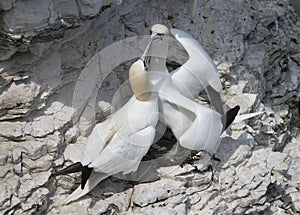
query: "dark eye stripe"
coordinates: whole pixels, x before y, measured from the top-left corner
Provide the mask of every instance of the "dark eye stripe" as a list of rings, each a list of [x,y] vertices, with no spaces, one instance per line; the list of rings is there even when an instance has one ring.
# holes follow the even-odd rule
[[[161,33],[153,32],[157,34],[157,36],[165,36],[165,34],[163,33]],[[152,34],[153,33],[150,29],[150,34]]]

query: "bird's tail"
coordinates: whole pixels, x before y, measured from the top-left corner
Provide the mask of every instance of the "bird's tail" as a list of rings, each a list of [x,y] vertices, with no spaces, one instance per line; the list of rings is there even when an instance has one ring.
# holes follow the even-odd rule
[[[54,177],[62,175],[66,175],[72,173],[78,172],[83,170],[83,164],[82,166],[81,162],[76,162],[78,163],[74,163],[67,167],[63,169],[56,172],[52,173],[50,177]]]
[[[235,119],[237,115],[239,110],[240,110],[240,106],[236,105],[238,106],[234,106],[236,107],[229,109],[231,110],[228,110],[224,116],[226,117],[225,120],[225,124],[223,129],[226,130],[231,124]]]
[[[245,114],[237,115],[233,122],[234,123],[236,123],[249,119],[262,114],[265,112],[255,112],[253,113],[249,113]]]
[[[94,188],[96,187],[98,183],[99,183],[103,180],[109,176],[110,175],[108,175],[104,173],[98,173],[93,171],[90,176],[85,186],[84,185],[84,189],[81,189],[81,186],[80,186],[69,196],[62,202],[62,205],[65,205],[70,203],[82,197],[88,193]]]

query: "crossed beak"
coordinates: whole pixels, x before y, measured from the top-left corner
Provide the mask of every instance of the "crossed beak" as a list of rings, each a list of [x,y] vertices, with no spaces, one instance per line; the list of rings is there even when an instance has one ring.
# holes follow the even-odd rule
[[[149,71],[149,67],[151,56],[151,46],[153,41],[158,39],[162,40],[162,39],[164,35],[164,34],[152,32],[150,39],[150,41],[147,46],[143,54],[140,59],[143,61],[144,65],[144,67],[145,71]]]

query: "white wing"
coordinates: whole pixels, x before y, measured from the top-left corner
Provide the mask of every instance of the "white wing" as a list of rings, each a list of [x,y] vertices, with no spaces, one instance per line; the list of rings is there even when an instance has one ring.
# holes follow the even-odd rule
[[[143,157],[148,151],[152,143],[154,138],[155,130],[153,126],[149,126],[135,133],[130,136],[121,132],[115,134],[113,138],[107,147],[105,147],[100,156],[88,166],[95,169],[94,170],[98,172],[102,172],[106,173],[110,175],[122,172],[125,174],[136,170],[140,162]]]
[[[177,91],[173,86],[171,81],[166,80],[160,91],[159,96],[161,100],[162,108],[162,113],[165,117],[165,122],[171,129],[181,145],[186,148],[193,150],[210,150],[216,147],[219,141],[220,136],[222,131],[221,115],[215,111],[211,109],[201,105],[187,98]]]
[[[184,81],[191,82],[191,83],[198,82],[202,85],[202,89],[209,85],[215,90],[219,92],[222,90],[222,87],[218,72],[212,60],[206,52],[198,42],[192,36],[185,32],[181,30],[172,28],[170,31],[173,36],[181,43],[188,53],[189,59],[179,70],[175,71],[172,75],[172,79],[175,79],[180,82]],[[176,77],[181,77],[184,79],[179,79]],[[194,88],[199,93],[200,91]],[[193,80],[195,78],[198,80]],[[185,78],[190,77],[192,78]]]
[[[195,150],[199,151],[201,150],[205,150],[209,151],[213,153],[218,147],[220,136],[222,132],[222,125],[220,116],[221,115],[211,109],[199,105],[197,109],[196,115],[195,119],[188,129],[181,135],[179,141],[182,146],[191,150]]]
[[[129,102],[117,112],[115,118],[112,116],[103,122],[96,125],[88,139],[82,164],[94,168],[83,190],[79,186],[63,203],[64,205],[74,201],[90,192],[97,184],[109,176],[118,173],[122,172],[126,174],[137,170],[141,160],[148,151],[153,141],[155,132],[154,128],[158,120],[157,101],[155,98],[152,102],[144,102],[143,104],[132,102],[134,103]],[[134,113],[141,117],[134,118],[129,115]],[[153,120],[148,120],[147,122],[148,115],[152,115]],[[140,108],[138,109],[143,112],[138,112],[135,108]],[[117,128],[120,131],[116,132]],[[151,114],[157,115],[156,117]],[[133,127],[130,125],[136,125]]]
[[[92,132],[89,136],[86,144],[84,154],[81,162],[83,166],[87,165],[98,157],[108,141],[114,134],[115,133],[111,117],[109,117],[104,121],[100,123],[97,124],[94,128]]]
[[[142,102],[138,100],[133,96],[124,106],[104,121],[97,124],[88,138],[87,143],[85,149],[83,158],[81,162],[84,166],[89,164],[97,159],[101,155],[102,151],[114,136],[116,133],[121,131],[126,133],[126,135],[134,134],[136,132],[148,126],[152,123],[152,127],[156,125],[158,119],[158,115],[157,98],[152,98],[148,101]],[[156,113],[157,118],[153,117]],[[152,122],[150,119],[147,118],[152,118]]]
[[[189,57],[190,57],[188,61],[179,68],[171,73],[173,82],[175,86],[182,94],[191,99],[195,99],[202,90],[206,90],[212,105],[222,116],[224,113],[222,102],[220,94],[222,87],[218,72],[216,67],[212,60],[206,52],[198,42],[192,36],[185,32],[178,29],[173,29],[169,30],[173,36],[181,43],[188,53]]]
[[[154,138],[155,130],[152,126],[149,126],[144,129],[130,136],[125,139],[121,134],[115,134],[108,146],[104,148],[96,160],[88,166],[94,168],[95,171],[92,172],[83,190],[82,190],[80,186],[66,199],[64,200],[62,204],[67,204],[80,198],[88,193],[97,186],[97,184],[103,180],[111,175],[121,172],[125,174],[136,171],[141,161],[144,156],[148,151],[152,143]]]

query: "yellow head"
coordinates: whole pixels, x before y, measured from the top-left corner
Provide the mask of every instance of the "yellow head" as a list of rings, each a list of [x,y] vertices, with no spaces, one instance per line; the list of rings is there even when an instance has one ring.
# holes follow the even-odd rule
[[[129,70],[129,78],[130,84],[135,96],[138,100],[145,101],[151,96],[151,92],[149,86],[148,75],[146,71],[145,70],[144,63],[143,61],[139,59],[139,60],[132,64],[132,65]]]
[[[132,90],[133,90],[134,94],[138,100],[144,101],[148,100],[151,95],[150,87],[149,76],[148,72],[155,71],[160,71],[164,69],[166,63],[165,62],[167,57],[168,51],[168,40],[166,36],[170,35],[169,34],[169,29],[165,26],[161,24],[154,24],[151,29],[152,33],[151,36],[151,40],[147,46],[145,51],[139,60],[132,64],[129,71],[129,78]]]

